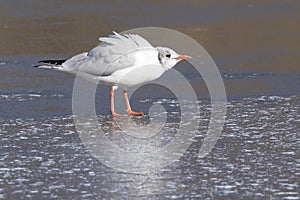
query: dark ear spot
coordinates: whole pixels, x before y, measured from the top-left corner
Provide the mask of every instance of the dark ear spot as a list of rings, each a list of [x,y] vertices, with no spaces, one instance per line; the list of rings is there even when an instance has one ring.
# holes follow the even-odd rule
[[[158,59],[161,64],[162,59],[161,61],[161,55],[162,54],[158,53]]]
[[[171,57],[171,54],[166,54],[166,57],[169,58]]]

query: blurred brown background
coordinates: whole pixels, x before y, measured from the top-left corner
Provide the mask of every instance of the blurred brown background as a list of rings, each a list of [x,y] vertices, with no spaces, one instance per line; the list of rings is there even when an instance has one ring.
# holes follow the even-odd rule
[[[227,72],[244,71],[292,73],[300,72],[300,44],[299,40],[300,30],[300,1],[292,1],[267,0],[259,1],[240,1],[236,0],[216,1],[205,0],[199,1],[157,1],[98,1],[94,0],[84,1],[75,0],[61,1],[47,1],[31,0],[25,1],[12,0],[0,2],[0,56],[42,56],[67,57],[83,51],[87,51],[98,44],[98,37],[107,35],[113,31],[122,31],[132,28],[148,26],[166,27],[180,31],[196,39],[210,54],[215,60],[221,70]]]

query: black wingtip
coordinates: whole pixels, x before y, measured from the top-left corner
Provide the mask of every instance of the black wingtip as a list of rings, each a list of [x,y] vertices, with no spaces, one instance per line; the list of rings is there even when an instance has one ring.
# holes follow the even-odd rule
[[[67,59],[61,59],[59,60],[42,60],[38,62],[40,63],[44,63],[56,65],[60,65],[64,63]]]

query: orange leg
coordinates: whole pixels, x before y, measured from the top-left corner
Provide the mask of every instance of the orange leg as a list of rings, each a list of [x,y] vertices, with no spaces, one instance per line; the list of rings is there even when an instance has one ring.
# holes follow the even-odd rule
[[[126,102],[127,111],[129,115],[139,116],[143,116],[145,114],[142,112],[136,112],[132,111],[128,97],[127,91],[125,89],[124,91],[124,98]]]
[[[117,117],[124,116],[124,115],[116,113],[114,109],[114,89],[111,89],[110,93],[111,103],[111,113],[113,117]]]

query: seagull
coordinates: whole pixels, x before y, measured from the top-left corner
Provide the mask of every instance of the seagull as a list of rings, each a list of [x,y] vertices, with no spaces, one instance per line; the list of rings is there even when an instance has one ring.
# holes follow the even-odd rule
[[[127,88],[157,79],[165,72],[172,68],[180,61],[190,58],[190,56],[177,54],[173,49],[165,47],[154,47],[144,38],[137,34],[121,34],[114,32],[106,37],[99,37],[100,44],[88,52],[81,53],[67,59],[61,60],[41,60],[36,67],[56,70],[66,72],[83,77],[90,81],[111,87],[110,96],[111,106],[110,110],[113,117],[124,116],[115,112],[114,103],[114,92],[118,87],[123,88],[125,102],[126,100],[127,114],[135,116],[143,116],[144,112],[138,112],[132,111],[128,97]]]

